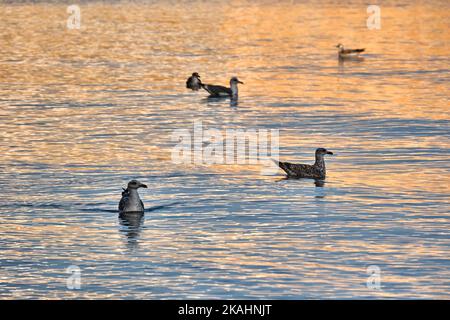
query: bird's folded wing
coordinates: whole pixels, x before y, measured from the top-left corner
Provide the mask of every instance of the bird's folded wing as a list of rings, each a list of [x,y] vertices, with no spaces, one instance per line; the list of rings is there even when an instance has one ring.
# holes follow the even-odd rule
[[[186,82],[186,88],[194,89],[193,88],[193,84],[194,80],[193,77],[189,77]]]
[[[128,200],[128,196],[126,195],[122,196],[122,197],[119,203],[119,211],[123,211]]]
[[[211,95],[217,95],[226,94],[231,95],[231,89],[223,86],[216,85],[212,85],[204,84],[202,87]]]
[[[314,173],[314,169],[313,166],[305,164],[294,164],[286,162],[278,162],[279,167],[285,171],[289,176],[308,176]]]
[[[365,51],[364,47],[363,49],[346,49],[341,52],[344,54],[346,54],[357,53]]]

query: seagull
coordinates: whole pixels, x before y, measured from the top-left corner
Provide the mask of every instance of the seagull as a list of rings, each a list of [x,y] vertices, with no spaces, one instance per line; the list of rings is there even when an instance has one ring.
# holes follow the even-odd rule
[[[147,188],[146,185],[136,180],[131,180],[128,184],[127,189],[123,189],[122,197],[119,203],[119,211],[122,213],[130,213],[128,212],[143,213],[144,211],[144,205],[138,194],[137,189],[142,187],[143,188]]]
[[[238,84],[245,84],[236,77],[232,77],[230,80],[230,88],[225,87],[223,86],[215,85],[201,84],[202,87],[209,93],[211,97],[230,97],[233,99],[237,99],[238,97]]]
[[[313,165],[303,164],[294,164],[286,162],[282,162],[271,159],[275,162],[276,166],[277,165],[286,172],[288,177],[297,178],[306,178],[317,179],[321,180],[325,179],[326,173],[325,163],[324,158],[325,155],[333,155],[332,151],[329,151],[324,148],[317,148],[315,154],[316,161]]]
[[[339,49],[338,54],[339,58],[342,59],[356,57],[358,57],[360,53],[365,51],[365,49],[364,48],[360,49],[344,49],[344,47],[340,42],[336,47]]]
[[[194,72],[191,77],[190,76],[186,82],[186,88],[192,89],[193,91],[197,91],[201,88],[203,84],[201,83],[200,76],[197,72]]]

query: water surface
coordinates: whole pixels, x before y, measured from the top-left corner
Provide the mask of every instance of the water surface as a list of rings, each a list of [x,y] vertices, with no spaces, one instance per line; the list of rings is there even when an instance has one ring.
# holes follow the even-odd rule
[[[140,2],[86,2],[81,2],[81,30],[67,30],[67,3],[0,3],[0,211],[0,298],[147,298],[156,299],[179,298],[450,298],[450,234],[449,197],[450,191],[449,34],[449,1],[383,1],[381,30],[367,30],[366,2],[356,0],[343,5],[332,1],[304,2],[286,1]],[[325,147],[337,154],[327,159],[327,178],[323,187],[310,180],[284,180],[282,174],[263,176],[259,165],[173,165],[171,133],[178,129],[193,130],[194,120],[211,129],[280,129],[280,158],[300,162],[312,162],[315,147]],[[244,81],[237,107],[224,100],[207,100],[205,93],[185,90],[185,78],[196,70],[206,82],[224,84],[235,74]],[[116,210],[122,188],[131,178],[138,178],[150,187],[140,192],[147,209],[145,216],[120,219]],[[350,47],[366,47],[365,60],[338,63],[335,46],[339,41]],[[68,290],[66,269],[73,264],[81,267],[81,290]],[[367,267],[375,264],[381,271],[381,291],[367,288]]]

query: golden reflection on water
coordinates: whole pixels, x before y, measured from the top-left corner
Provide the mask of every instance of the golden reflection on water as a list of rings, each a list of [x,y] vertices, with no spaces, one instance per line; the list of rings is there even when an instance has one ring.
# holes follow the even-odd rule
[[[364,267],[345,263],[346,256],[356,263],[362,257],[378,263],[417,268],[407,262],[422,258],[439,259],[448,256],[448,241],[417,243],[420,239],[405,235],[406,243],[369,242],[362,236],[365,231],[374,233],[393,228],[422,229],[443,234],[448,223],[445,200],[450,191],[448,163],[449,77],[448,3],[439,1],[401,5],[389,2],[382,5],[382,30],[369,32],[366,27],[366,3],[352,5],[285,3],[255,4],[244,1],[215,4],[214,11],[204,3],[160,3],[82,4],[82,30],[66,30],[66,6],[49,4],[0,5],[0,163],[6,177],[33,177],[45,187],[53,181],[34,176],[37,165],[46,166],[42,173],[90,175],[128,172],[130,164],[139,175],[184,172],[190,180],[200,173],[224,176],[221,186],[210,186],[219,192],[231,183],[249,186],[249,181],[277,186],[247,198],[244,190],[228,196],[244,201],[280,201],[281,205],[271,210],[278,214],[291,200],[307,209],[306,216],[317,214],[318,207],[329,213],[352,212],[357,205],[368,214],[393,215],[385,221],[314,221],[320,235],[309,231],[311,221],[279,221],[279,232],[273,240],[273,224],[260,222],[205,222],[188,210],[174,213],[187,216],[171,221],[170,212],[156,211],[150,215],[162,217],[143,224],[134,246],[123,248],[124,234],[117,232],[118,220],[108,220],[115,228],[84,226],[77,220],[76,207],[68,213],[55,209],[64,216],[12,215],[10,224],[0,223],[0,232],[10,244],[5,259],[15,260],[28,259],[30,255],[45,260],[57,252],[62,259],[84,262],[119,263],[135,254],[143,255],[146,264],[161,263],[163,275],[170,261],[174,266],[186,262],[198,267],[209,267],[236,274],[236,279],[253,281],[269,278],[270,286],[297,297],[312,289],[328,297],[338,288],[350,296],[398,297],[403,294],[394,291],[366,292]],[[259,165],[172,166],[172,131],[180,128],[192,130],[193,119],[202,120],[211,128],[256,128],[275,124],[280,130],[280,156],[289,161],[313,162],[312,152],[319,144],[336,152],[336,156],[328,159],[328,179],[322,191],[315,191],[312,183],[276,181],[279,177],[261,176]],[[226,84],[231,75],[238,75],[246,84],[240,88],[239,106],[233,110],[228,103],[205,101],[203,93],[187,92],[184,86],[185,77],[197,70],[206,82]],[[423,277],[388,272],[383,275],[383,282],[410,285],[407,294],[425,297],[449,297],[442,285],[434,286]],[[201,282],[191,269],[172,283],[167,275],[129,279],[129,290],[143,285],[169,288],[175,292],[188,285]],[[337,63],[335,46],[338,42],[368,50],[364,61]],[[103,188],[106,179],[93,180],[79,187],[78,193],[60,193],[60,199],[71,203],[84,200],[91,188]],[[34,193],[6,194],[4,200],[20,202],[58,202],[37,188]],[[32,283],[46,287],[48,280],[32,273],[16,280],[10,268],[0,277],[0,284]],[[166,181],[168,190],[142,195],[148,202],[175,199],[179,181]],[[72,297],[119,297],[122,283],[113,278],[111,291],[97,293],[88,290]],[[110,186],[90,202],[101,202],[115,209],[118,186]],[[219,290],[204,295],[187,288],[189,297],[228,296]],[[258,281],[251,289],[266,297],[274,293]],[[40,297],[71,297],[54,284],[55,290]],[[33,292],[11,290],[8,297],[26,297]],[[219,217],[229,217],[231,209],[210,209]],[[99,281],[93,271],[85,280],[95,288]],[[430,275],[449,276],[440,264]],[[22,238],[34,244],[34,251],[24,251]],[[354,228],[356,238],[343,234],[341,228]],[[222,284],[223,292],[232,292],[236,284]],[[134,297],[148,297],[150,293],[135,291]],[[416,209],[431,197],[429,208]],[[219,277],[221,271],[208,273],[205,277]],[[19,189],[10,179],[4,183]],[[210,282],[213,291],[218,283]]]

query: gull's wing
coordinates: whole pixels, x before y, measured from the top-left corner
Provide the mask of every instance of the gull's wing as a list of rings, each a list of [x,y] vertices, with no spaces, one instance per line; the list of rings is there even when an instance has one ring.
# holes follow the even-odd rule
[[[343,54],[359,53],[365,51],[365,48],[361,48],[363,49],[345,49],[340,52]]]
[[[186,88],[192,89],[191,88],[192,76],[188,78],[186,82]]]
[[[316,175],[317,173],[313,166],[312,165],[304,164],[294,164],[287,162],[283,162],[277,161],[273,160],[280,168],[286,172],[288,176],[301,177],[308,177]]]
[[[214,96],[224,96],[229,95],[230,97],[232,93],[230,88],[228,88],[223,86],[215,85],[211,85],[205,84],[201,86],[211,95]]]
[[[128,190],[129,189],[123,189],[122,193],[122,197],[119,203],[119,211],[123,211],[128,200],[129,195]]]
[[[195,87],[195,78],[192,76],[188,78],[186,82],[186,88],[188,88],[193,90],[197,90],[199,89]],[[198,82],[199,80],[199,84],[201,83],[199,79]]]

